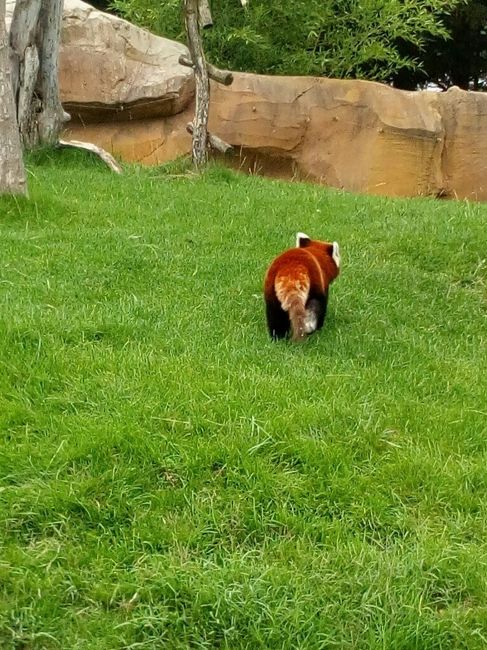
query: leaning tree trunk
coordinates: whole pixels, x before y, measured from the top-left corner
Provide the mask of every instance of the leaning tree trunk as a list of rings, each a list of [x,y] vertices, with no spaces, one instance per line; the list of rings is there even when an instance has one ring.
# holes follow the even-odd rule
[[[69,119],[69,115],[64,112],[59,97],[58,70],[59,46],[60,42],[63,0],[17,0],[12,20],[10,35],[14,94],[16,99],[19,128],[23,144],[27,149],[42,144],[53,144],[57,142],[63,123]]]
[[[16,116],[15,105],[12,92],[9,50],[5,24],[5,0],[0,0],[0,194],[4,193],[27,194],[27,188]]]

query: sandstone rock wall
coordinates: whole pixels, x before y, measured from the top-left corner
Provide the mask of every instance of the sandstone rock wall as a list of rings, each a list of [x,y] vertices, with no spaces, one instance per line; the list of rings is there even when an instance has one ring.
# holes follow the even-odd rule
[[[295,176],[355,191],[379,194],[410,195],[434,195],[442,188],[441,152],[444,136],[441,116],[432,104],[433,96],[429,93],[405,93],[380,84],[360,81],[349,81],[303,77],[268,77],[239,73],[231,87],[214,87],[209,126],[225,140],[243,147],[247,153],[256,152],[256,159],[277,157],[291,162],[290,171]]]

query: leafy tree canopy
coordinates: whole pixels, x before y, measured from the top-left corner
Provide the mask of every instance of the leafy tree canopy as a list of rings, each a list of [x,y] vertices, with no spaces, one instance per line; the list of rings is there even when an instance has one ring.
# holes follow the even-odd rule
[[[238,0],[213,0],[211,4],[215,23],[212,29],[204,31],[207,58],[220,67],[236,70],[275,74],[320,75],[344,78],[364,78],[376,80],[389,80],[401,70],[413,70],[420,66],[420,55],[428,39],[446,39],[448,34],[444,21],[459,4],[460,0],[250,0],[243,9]],[[159,3],[149,0],[113,0],[112,8],[129,20],[162,35],[184,41],[181,0],[163,0]]]
[[[422,64],[419,69],[403,69],[393,75],[394,84],[400,87],[413,89],[422,84],[433,82],[446,89],[453,84],[465,89],[486,90],[487,58],[487,0],[470,0],[460,4],[448,15],[444,16],[444,23],[452,37],[447,40],[431,36],[427,37],[422,50],[410,43],[399,43],[399,50],[403,55],[420,59]]]

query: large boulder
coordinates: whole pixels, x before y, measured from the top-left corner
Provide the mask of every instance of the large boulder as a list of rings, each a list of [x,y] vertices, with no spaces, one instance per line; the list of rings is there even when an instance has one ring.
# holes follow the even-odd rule
[[[60,63],[60,80],[63,103],[68,111],[81,117],[84,121],[95,120],[133,119],[172,115],[181,111],[191,102],[194,94],[194,81],[192,71],[180,65],[177,60],[181,54],[187,54],[187,48],[181,44],[154,35],[136,27],[124,20],[97,10],[80,0],[65,0]]]

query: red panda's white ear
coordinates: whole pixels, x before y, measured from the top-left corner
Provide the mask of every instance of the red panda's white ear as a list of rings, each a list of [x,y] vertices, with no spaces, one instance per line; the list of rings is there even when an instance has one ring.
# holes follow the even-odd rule
[[[337,268],[340,268],[340,264],[341,260],[339,246],[338,244],[335,240],[333,243],[333,247],[332,256],[334,261],[335,261]]]
[[[311,241],[310,237],[305,234],[301,232],[298,232],[296,236],[296,247],[305,247],[309,245]]]

